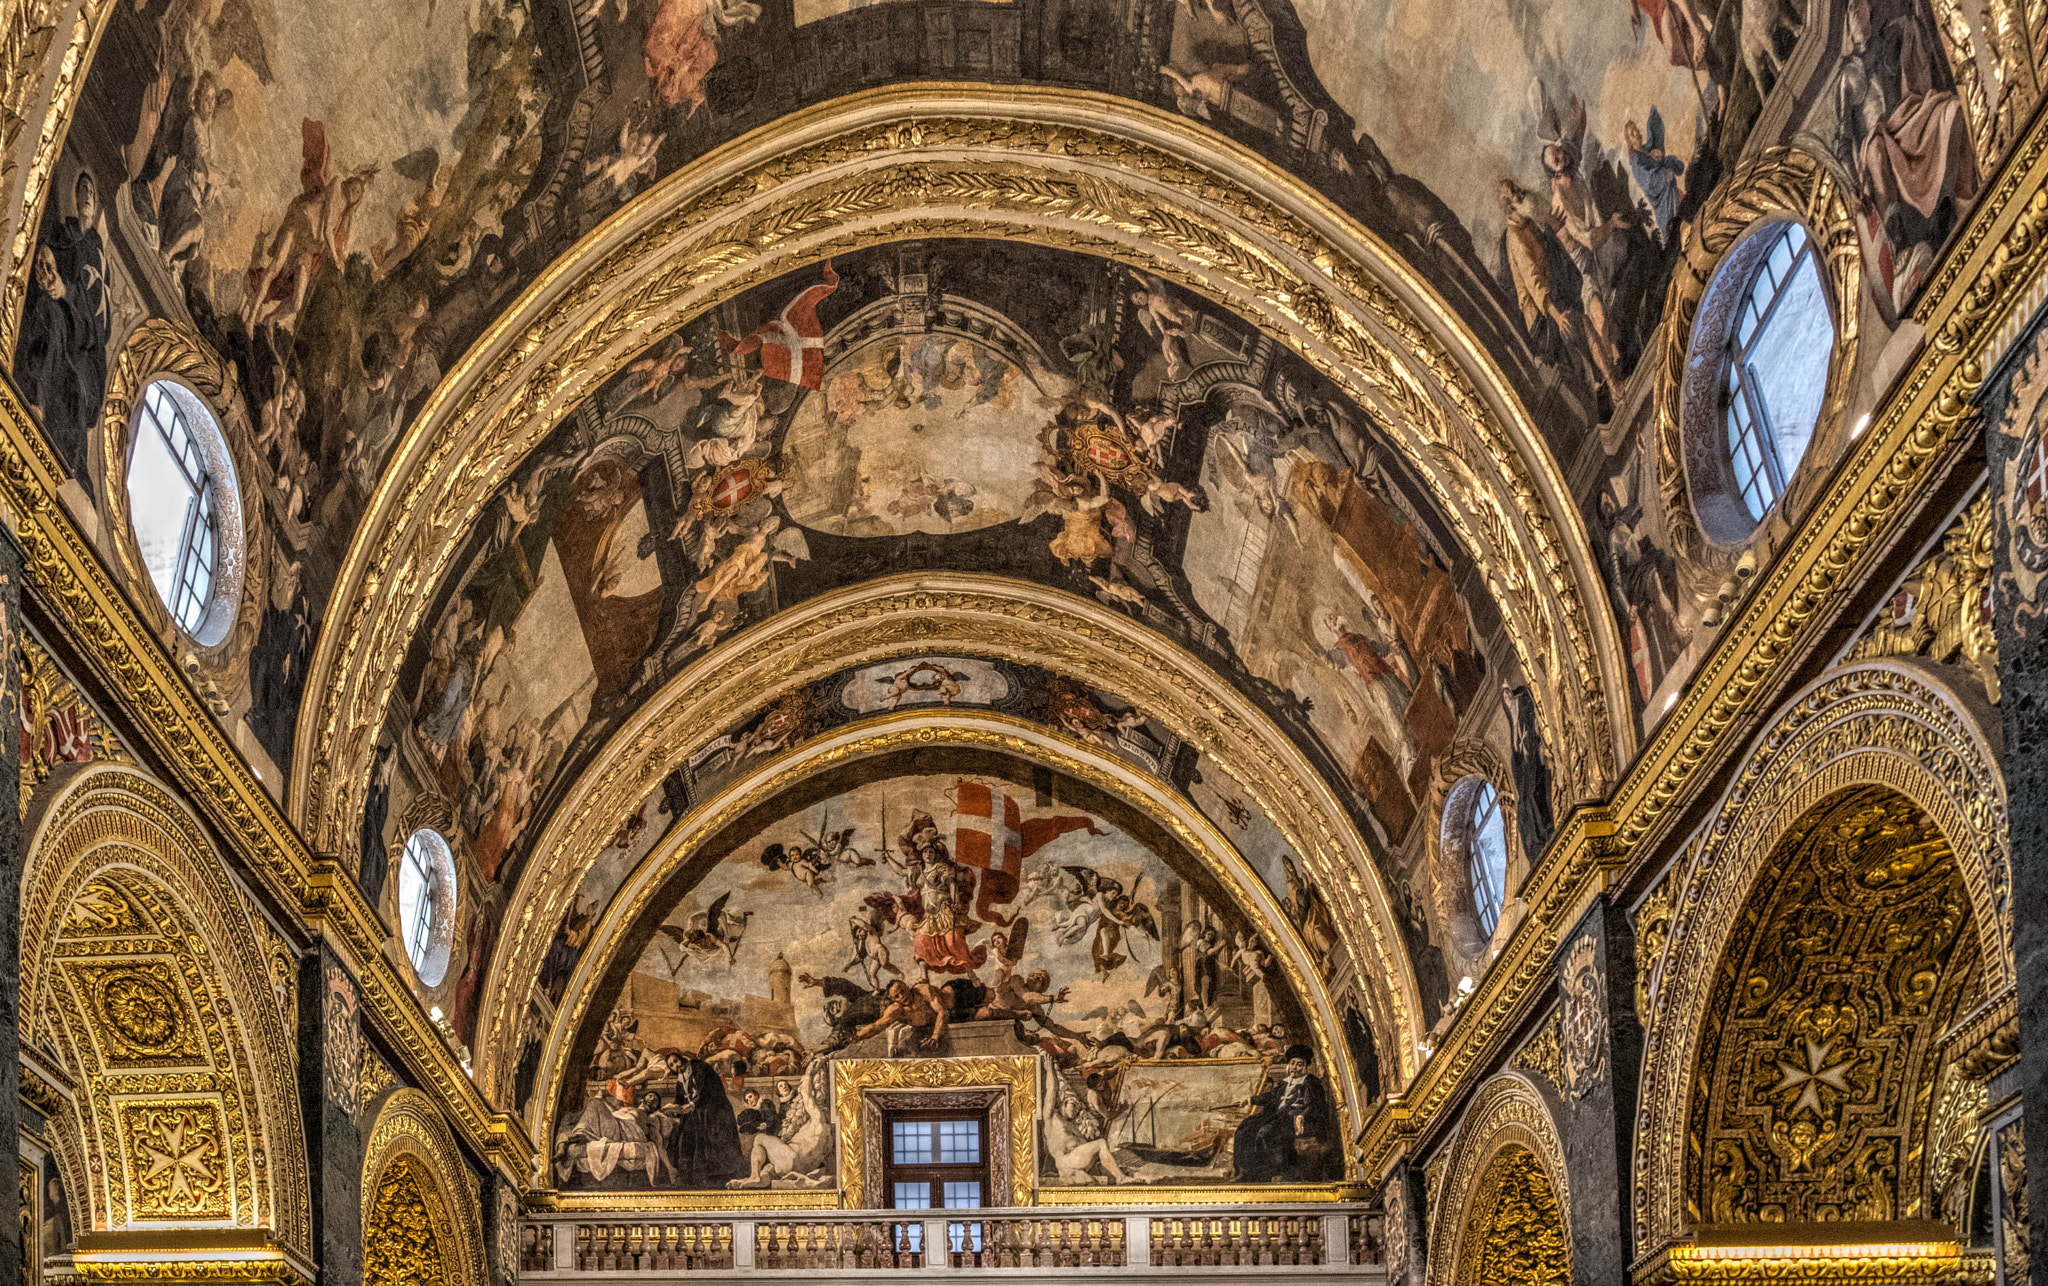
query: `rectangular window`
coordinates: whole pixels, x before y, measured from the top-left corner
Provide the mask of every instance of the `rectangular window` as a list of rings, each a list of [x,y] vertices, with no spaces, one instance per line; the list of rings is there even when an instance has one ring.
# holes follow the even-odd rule
[[[927,1110],[902,1110],[886,1116],[890,1146],[882,1177],[893,1209],[973,1209],[983,1207],[989,1188],[989,1126],[986,1111],[970,1116],[957,1111]]]

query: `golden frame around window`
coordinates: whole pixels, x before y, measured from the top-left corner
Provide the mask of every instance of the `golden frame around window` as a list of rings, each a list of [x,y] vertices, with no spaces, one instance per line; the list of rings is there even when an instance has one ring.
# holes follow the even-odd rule
[[[842,1207],[869,1208],[871,1169],[880,1167],[881,1096],[895,1096],[906,1092],[991,1089],[1004,1092],[991,1114],[991,1186],[1000,1189],[999,1176],[1006,1166],[1009,1178],[1008,1207],[1036,1205],[1037,1148],[1035,1130],[1039,1058],[1012,1055],[941,1059],[847,1059],[833,1062],[834,1107],[839,1129],[839,1190]],[[999,1139],[997,1132],[1006,1114],[1008,1129]]]

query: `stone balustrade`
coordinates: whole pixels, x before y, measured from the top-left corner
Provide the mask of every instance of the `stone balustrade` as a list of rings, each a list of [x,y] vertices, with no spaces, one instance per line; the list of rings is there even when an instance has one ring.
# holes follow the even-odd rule
[[[1177,1272],[1217,1282],[1317,1276],[1379,1282],[1383,1231],[1379,1212],[1324,1205],[1215,1209],[1177,1207],[1161,1210],[1053,1208],[956,1211],[691,1213],[535,1213],[520,1227],[520,1277],[537,1281],[592,1277],[797,1279],[827,1273],[834,1277],[991,1273],[1030,1278],[1086,1275],[1090,1280]]]

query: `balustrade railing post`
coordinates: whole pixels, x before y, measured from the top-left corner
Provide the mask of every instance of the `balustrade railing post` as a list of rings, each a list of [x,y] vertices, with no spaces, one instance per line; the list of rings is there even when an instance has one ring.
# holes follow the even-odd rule
[[[558,1224],[553,1226],[554,1271],[560,1273],[569,1272],[575,1270],[576,1240],[574,1225]]]
[[[733,1233],[733,1265],[736,1270],[752,1271],[755,1267],[755,1252],[756,1244],[755,1223],[751,1220],[735,1220],[732,1225]]]
[[[1140,1214],[1124,1216],[1125,1231],[1124,1244],[1127,1268],[1148,1271],[1152,1266],[1150,1242],[1151,1214]]]
[[[950,1239],[946,1220],[924,1220],[923,1248],[924,1266],[927,1270],[935,1269],[943,1271],[950,1269]]]
[[[1323,1224],[1322,1252],[1324,1265],[1342,1266],[1350,1264],[1350,1230],[1351,1216],[1347,1214],[1322,1216]]]

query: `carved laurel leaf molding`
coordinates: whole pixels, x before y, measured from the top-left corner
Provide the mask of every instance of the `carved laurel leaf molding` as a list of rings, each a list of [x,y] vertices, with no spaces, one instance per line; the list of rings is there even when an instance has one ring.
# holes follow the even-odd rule
[[[1536,684],[1544,743],[1560,771],[1562,804],[1597,795],[1634,743],[1626,710],[1605,695],[1623,691],[1618,633],[1603,601],[1583,522],[1547,449],[1473,339],[1380,242],[1317,196],[1177,117],[1124,103],[1106,115],[1097,95],[1007,89],[997,104],[980,88],[948,86],[866,93],[791,116],[756,139],[721,150],[656,186],[570,254],[455,366],[396,451],[343,567],[307,687],[325,698],[303,712],[290,799],[317,848],[336,848],[358,804],[393,678],[464,531],[515,467],[573,406],[678,324],[802,263],[895,239],[984,236],[1015,238],[1137,264],[1222,305],[1294,348],[1370,411],[1434,493],[1501,604],[1515,654]],[[1255,192],[1279,190],[1286,208]]]

